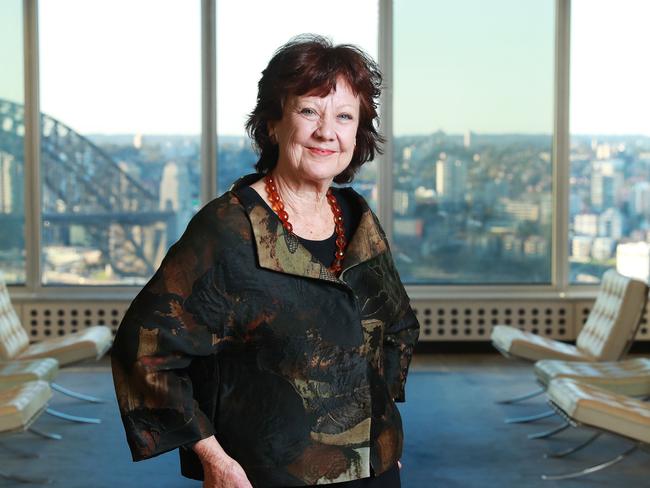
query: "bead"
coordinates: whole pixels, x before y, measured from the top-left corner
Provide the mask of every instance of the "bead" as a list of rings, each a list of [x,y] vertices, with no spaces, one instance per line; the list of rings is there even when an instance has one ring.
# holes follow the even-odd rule
[[[331,208],[335,225],[335,231],[337,236],[336,243],[337,249],[334,257],[334,261],[329,270],[336,275],[340,273],[342,269],[342,262],[345,254],[344,249],[347,244],[343,222],[343,216],[342,211],[331,188],[329,188],[326,194],[328,202]],[[271,207],[277,215],[286,231],[293,234],[293,229],[292,225],[289,221],[289,216],[285,209],[284,205],[278,192],[271,175],[267,174],[265,177],[265,187],[269,201],[272,203]]]

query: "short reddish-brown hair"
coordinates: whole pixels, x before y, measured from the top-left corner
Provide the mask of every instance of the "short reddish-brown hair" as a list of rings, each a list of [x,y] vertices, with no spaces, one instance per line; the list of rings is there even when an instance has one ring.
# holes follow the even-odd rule
[[[258,85],[257,104],[246,122],[246,129],[260,155],[254,168],[260,173],[267,173],[276,166],[279,154],[278,146],[271,141],[268,132],[268,122],[281,120],[285,103],[288,97],[309,94],[325,96],[336,88],[337,79],[341,77],[348,83],[353,92],[360,100],[360,114],[354,153],[348,167],[333,179],[338,183],[350,183],[363,163],[374,159],[376,153],[382,154],[381,144],[385,141],[377,130],[378,120],[377,106],[381,90],[382,76],[377,64],[358,47],[351,45],[335,45],[325,37],[313,35],[299,35],[277,50],[264,71]]]

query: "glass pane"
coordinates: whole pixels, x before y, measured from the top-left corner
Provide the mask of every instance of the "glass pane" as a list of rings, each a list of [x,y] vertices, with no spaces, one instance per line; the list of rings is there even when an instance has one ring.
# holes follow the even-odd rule
[[[199,205],[201,97],[200,2],[183,0],[113,0],[109,2],[89,2],[81,0],[48,0],[39,3],[41,76],[43,221],[43,282],[47,284],[143,284],[158,266],[169,245],[177,240]]]
[[[0,64],[2,71],[0,78],[0,268],[7,283],[24,283],[25,279],[24,200],[24,94],[23,67],[23,21],[22,0],[8,0],[0,3]]]
[[[554,9],[553,0],[518,1],[514,0],[461,0],[453,2],[438,0],[395,0],[394,5],[394,166],[394,254],[403,280],[412,283],[467,284],[518,283],[549,284],[551,277],[552,170]]]
[[[326,3],[311,2],[251,0],[238,2],[223,0],[217,2],[217,81],[218,181],[219,194],[226,191],[234,180],[242,175],[253,172],[257,158],[245,133],[244,126],[247,116],[255,106],[259,78],[275,50],[295,36],[304,33],[320,34],[328,37],[335,43],[350,43],[358,46],[377,60],[378,32],[378,0],[360,0],[352,2],[344,0],[334,0]],[[354,188],[365,196],[372,205],[376,205],[376,161],[365,164],[354,180]]]
[[[570,257],[570,282],[575,283],[598,283],[604,271],[615,266],[621,273],[647,281],[650,274],[650,84],[650,65],[647,61],[650,38],[647,22],[650,17],[650,3],[645,0],[622,0],[615,2],[603,0],[573,0],[571,19],[571,116]]]

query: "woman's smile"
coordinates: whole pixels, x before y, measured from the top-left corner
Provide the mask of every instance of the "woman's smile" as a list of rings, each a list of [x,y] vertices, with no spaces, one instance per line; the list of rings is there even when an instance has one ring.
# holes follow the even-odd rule
[[[333,154],[337,152],[336,151],[327,149],[324,149],[316,147],[307,147],[308,150],[312,153],[319,156],[328,156]]]

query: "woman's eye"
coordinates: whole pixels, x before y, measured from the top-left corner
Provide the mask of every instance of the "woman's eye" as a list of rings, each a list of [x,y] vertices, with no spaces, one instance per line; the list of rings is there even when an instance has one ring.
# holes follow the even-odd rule
[[[313,109],[309,108],[302,108],[300,112],[300,113],[304,115],[311,116],[316,115],[316,113]]]
[[[345,113],[341,113],[343,114],[339,114],[339,117],[346,120],[353,120],[353,116],[351,114]]]

